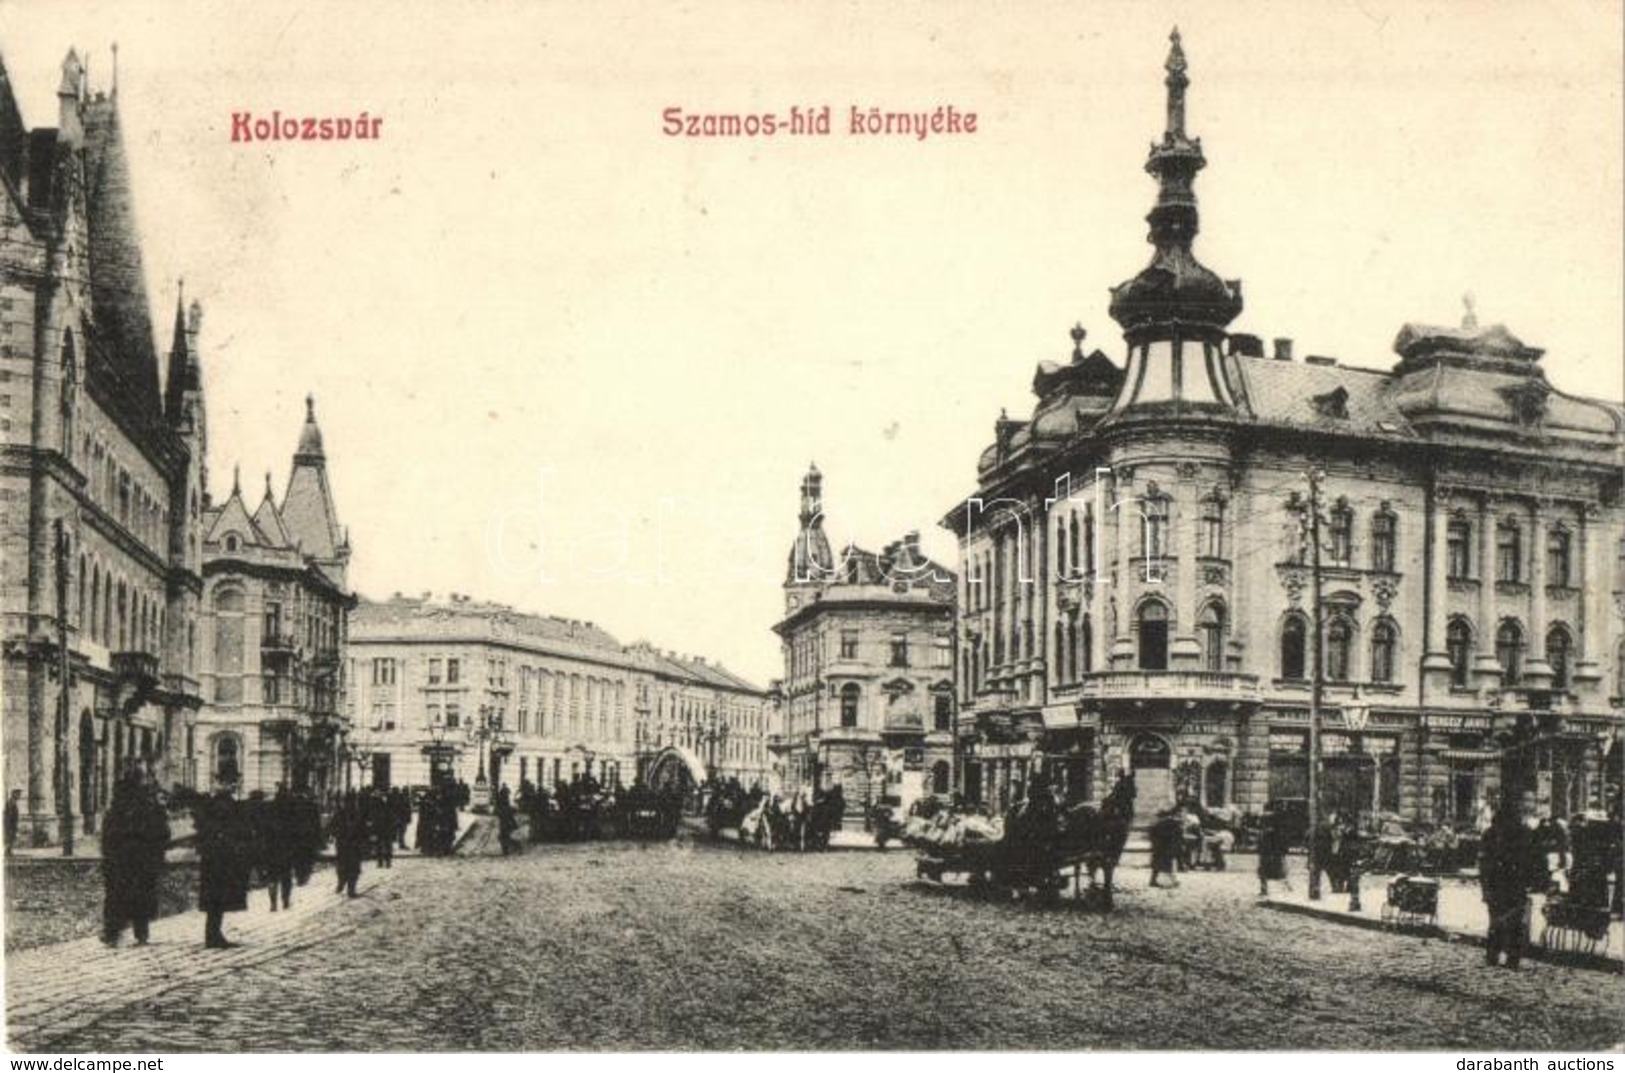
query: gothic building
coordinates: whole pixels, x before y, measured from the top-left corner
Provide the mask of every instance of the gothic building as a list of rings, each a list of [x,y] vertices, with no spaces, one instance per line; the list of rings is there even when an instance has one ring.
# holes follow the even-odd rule
[[[0,61],[0,445],[0,612],[3,616],[4,775],[6,788],[23,790],[23,838],[43,844],[95,825],[119,770],[138,763],[167,784],[184,776],[183,727],[200,700],[195,668],[196,616],[201,585],[198,522],[204,483],[204,410],[198,351],[199,308],[178,315],[166,383],[160,373],[115,90],[91,94],[81,60],[71,51],[61,66],[56,126],[29,128],[23,121],[6,68]]]
[[[348,614],[357,602],[346,586],[351,547],[338,521],[326,470],[326,457],[312,399],[307,399],[306,416],[281,504],[274,497],[268,473],[260,503],[250,512],[237,479],[225,502],[203,511],[203,645],[198,662],[206,700],[184,747],[194,786],[272,793],[279,784],[320,793],[342,787],[343,768],[338,756],[347,729],[341,704],[345,685],[342,676]]]
[[[822,476],[814,465],[801,483],[800,528],[790,554],[785,584],[785,617],[773,627],[782,640],[786,674],[779,684],[779,728],[772,745],[781,788],[841,784],[849,807],[856,809],[887,795],[909,802],[927,793],[951,793],[954,719],[953,644],[955,581],[953,573],[923,555],[915,532],[875,553],[849,545],[836,560],[823,529]]]
[[[1318,529],[1322,632],[1324,798],[1329,809],[1393,812],[1428,822],[1473,823],[1498,794],[1503,773],[1536,790],[1547,812],[1601,808],[1618,761],[1625,657],[1621,624],[1625,408],[1557,389],[1542,370],[1542,353],[1500,326],[1406,324],[1393,344],[1399,361],[1376,369],[1316,356],[1295,360],[1290,340],[1278,339],[1269,357],[1260,339],[1228,330],[1243,308],[1242,286],[1206,268],[1192,252],[1199,222],[1193,180],[1206,161],[1200,141],[1186,134],[1187,63],[1176,32],[1166,66],[1166,127],[1145,164],[1159,190],[1150,216],[1151,263],[1111,292],[1109,312],[1123,332],[1121,366],[1073,332],[1071,360],[1038,367],[1030,419],[1000,419],[978,466],[976,491],[943,519],[962,547],[958,631],[959,787],[970,798],[1003,808],[1041,765],[1072,793],[1098,799],[1119,771],[1135,772],[1142,814],[1188,793],[1210,806],[1252,811],[1307,795],[1309,716],[1315,653],[1311,535]]]
[[[660,651],[643,642],[625,645],[591,622],[536,615],[454,594],[449,601],[396,596],[386,601],[361,603],[351,624],[347,654],[351,687],[345,695],[353,735],[347,749],[360,783],[377,785],[425,785],[448,779],[486,787],[508,786],[516,792],[524,781],[550,788],[587,773],[603,783],[628,785],[651,774],[697,783],[708,778],[736,778],[748,786],[767,778],[768,702],[760,689],[711,660]]]

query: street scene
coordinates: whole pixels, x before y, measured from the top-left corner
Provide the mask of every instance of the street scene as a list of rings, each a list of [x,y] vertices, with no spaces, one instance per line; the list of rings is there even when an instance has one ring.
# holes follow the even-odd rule
[[[1054,5],[1028,24],[949,2],[933,13],[718,1],[668,11],[480,5],[292,0],[171,21],[158,2],[0,8],[0,794],[4,804],[4,1044],[16,1052],[1223,1051],[1605,1051],[1625,1044],[1625,252],[1594,237],[1622,232],[1621,12],[1579,0],[1522,0],[1478,12],[1380,0],[1287,11],[1251,0],[1190,12]]]
[[[913,852],[856,845],[823,853],[766,853],[694,832],[673,841],[539,845],[505,858],[487,832],[475,828],[455,857],[398,859],[393,869],[365,869],[356,900],[334,896],[320,871],[286,915],[272,915],[259,891],[249,912],[227,918],[238,949],[202,953],[196,912],[158,919],[146,949],[107,950],[89,926],[81,937],[33,935],[42,945],[8,950],[8,972],[29,974],[31,996],[11,993],[13,1047],[37,1051],[437,1050],[1032,1049],[1602,1049],[1620,1041],[1619,978],[1540,962],[1515,975],[1476,972],[1483,951],[1470,943],[1345,927],[1257,906],[1251,854],[1232,857],[1229,871],[1182,873],[1178,887],[1150,888],[1144,856],[1121,869],[1114,913],[1083,912],[1068,891],[1057,906],[976,896],[966,885],[917,879]]]

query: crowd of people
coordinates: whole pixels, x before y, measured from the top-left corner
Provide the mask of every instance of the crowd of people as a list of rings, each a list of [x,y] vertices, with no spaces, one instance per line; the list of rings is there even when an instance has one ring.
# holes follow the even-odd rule
[[[391,868],[396,848],[405,849],[413,815],[413,799],[407,789],[347,791],[331,799],[328,819],[314,796],[280,785],[271,797],[257,790],[241,800],[226,788],[190,801],[199,878],[197,906],[204,916],[204,943],[212,949],[232,946],[223,933],[225,914],[246,910],[252,889],[264,886],[271,912],[292,908],[294,890],[310,881],[317,861],[331,841],[337,892],[355,898],[363,864],[369,858],[378,867]],[[151,920],[158,915],[160,886],[166,854],[172,843],[169,803],[141,769],[131,768],[116,781],[100,834],[104,896],[103,941],[115,946],[128,927],[138,945],[148,942]],[[464,792],[454,785],[430,790],[419,802],[418,847],[426,853],[449,853],[457,832],[457,809]]]

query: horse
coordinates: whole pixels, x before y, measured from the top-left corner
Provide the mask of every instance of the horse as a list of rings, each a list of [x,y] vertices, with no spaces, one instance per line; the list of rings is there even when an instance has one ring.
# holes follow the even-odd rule
[[[771,851],[774,847],[774,830],[769,817],[771,801],[766,795],[762,794],[757,799],[755,806],[739,822],[739,839],[742,844],[751,843],[757,846]]]
[[[1088,870],[1089,890],[1106,912],[1113,908],[1113,888],[1114,874],[1129,836],[1133,813],[1133,798],[1131,789],[1127,795],[1113,794],[1108,796],[1099,808],[1086,804],[1078,804],[1062,810],[1058,818],[1057,840],[1061,851],[1069,855],[1082,851],[1080,866]]]

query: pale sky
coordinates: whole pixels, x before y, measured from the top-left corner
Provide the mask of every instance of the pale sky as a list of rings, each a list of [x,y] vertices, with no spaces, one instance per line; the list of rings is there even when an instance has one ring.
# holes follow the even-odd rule
[[[1167,30],[1179,24],[1190,63],[1189,121],[1210,162],[1199,178],[1202,261],[1246,286],[1237,332],[1294,337],[1298,351],[1386,369],[1403,322],[1457,323],[1469,291],[1481,317],[1546,350],[1547,375],[1564,391],[1622,396],[1622,23],[1619,3],[1031,3],[845,4],[279,3],[198,5],[9,1],[0,7],[0,46],[30,125],[54,125],[58,65],[70,44],[89,56],[92,85],[106,88],[119,42],[119,86],[156,323],[166,350],[177,276],[203,305],[213,493],[225,496],[236,464],[254,501],[269,468],[280,496],[309,391],[316,395],[339,513],[356,547],[352,580],[364,595],[456,591],[601,624],[618,636],[717,659],[763,684],[782,670],[774,623],[805,465],[819,463],[832,539],[873,547],[918,528],[929,552],[952,565],[955,543],[936,521],[974,487],[975,465],[1001,407],[1026,417],[1035,363],[1068,356],[1072,323],[1121,364],[1107,289],[1142,268],[1154,185],[1141,166],[1162,125]],[[684,140],[661,135],[661,111],[787,113],[792,104],[833,106],[830,138]],[[385,118],[379,142],[231,144],[232,111]],[[909,112],[947,104],[979,115],[977,134],[916,140],[848,135],[849,106]]]

